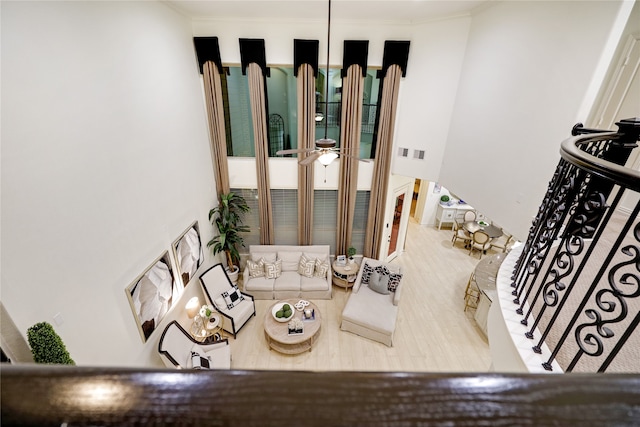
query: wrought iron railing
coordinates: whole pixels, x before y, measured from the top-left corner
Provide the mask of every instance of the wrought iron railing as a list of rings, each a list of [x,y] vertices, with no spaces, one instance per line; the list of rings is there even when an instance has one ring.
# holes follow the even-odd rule
[[[323,102],[318,102],[316,105],[316,111],[322,114],[328,122],[327,123],[328,126],[340,126],[341,120],[341,102],[328,102],[326,106]],[[377,106],[376,104],[363,104],[362,121],[361,119],[362,126],[361,131],[362,133],[373,134],[375,129],[375,125]],[[324,122],[321,121],[317,124],[324,126]],[[326,109],[326,114],[325,113],[325,107]]]
[[[574,127],[574,136],[561,144],[561,158],[530,231],[511,278],[516,312],[522,316],[521,323],[527,327],[526,337],[532,341],[533,352],[541,353],[541,347],[546,346],[551,354],[543,363],[544,369],[551,370],[554,360],[565,372],[640,372],[640,329],[640,221],[640,172],[624,166],[637,144],[640,128],[640,119],[628,119],[618,123],[618,133]]]

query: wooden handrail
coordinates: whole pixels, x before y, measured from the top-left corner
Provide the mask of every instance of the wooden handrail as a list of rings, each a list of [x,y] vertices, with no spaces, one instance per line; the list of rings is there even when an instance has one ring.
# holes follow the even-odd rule
[[[105,426],[154,425],[273,426],[483,425],[487,426],[508,425],[632,425],[640,420],[640,375],[600,374],[529,375],[477,374],[322,372],[149,370],[29,365],[3,365],[0,373],[2,425],[41,426],[70,426],[101,425]]]

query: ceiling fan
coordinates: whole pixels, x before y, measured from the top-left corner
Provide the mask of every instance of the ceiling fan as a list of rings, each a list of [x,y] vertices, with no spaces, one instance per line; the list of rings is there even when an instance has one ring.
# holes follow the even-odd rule
[[[315,140],[315,148],[307,149],[289,149],[276,151],[276,155],[280,155],[300,153],[311,153],[306,157],[298,161],[299,164],[304,166],[312,164],[317,159],[325,168],[334,160],[340,156],[346,156],[364,162],[369,162],[369,160],[360,158],[347,153],[342,149],[336,147],[336,141],[328,137],[328,123],[327,116],[329,83],[330,33],[331,11],[331,0],[328,1],[328,20],[327,43],[327,52],[326,73],[325,77],[326,83],[326,87],[324,103],[324,117],[320,114],[316,114],[316,121],[320,121],[324,118],[325,120],[324,138]]]

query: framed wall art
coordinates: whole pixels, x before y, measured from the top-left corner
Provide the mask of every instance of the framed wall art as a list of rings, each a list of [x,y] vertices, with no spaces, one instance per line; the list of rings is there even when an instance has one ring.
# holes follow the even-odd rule
[[[166,251],[157,259],[125,289],[139,332],[144,343],[150,337],[172,305],[178,298],[178,291],[176,287],[176,282],[172,268],[168,251]]]
[[[196,220],[181,235],[172,245],[172,248],[176,265],[177,275],[180,279],[183,287],[186,286],[193,277],[203,262],[204,258],[204,253],[198,223]]]

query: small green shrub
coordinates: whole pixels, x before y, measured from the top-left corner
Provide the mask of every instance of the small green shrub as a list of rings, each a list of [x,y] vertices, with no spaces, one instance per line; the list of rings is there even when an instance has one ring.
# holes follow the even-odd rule
[[[52,326],[46,322],[41,322],[34,325],[27,330],[27,336],[35,363],[54,364],[59,364],[76,365],[71,357],[59,335],[55,332]]]
[[[356,255],[356,249],[353,247],[349,247],[347,250],[347,256],[350,258]]]

